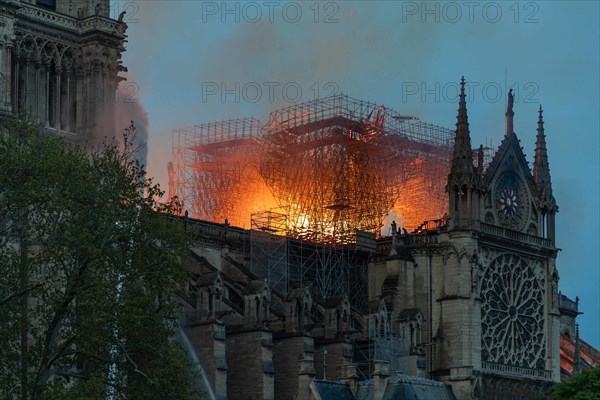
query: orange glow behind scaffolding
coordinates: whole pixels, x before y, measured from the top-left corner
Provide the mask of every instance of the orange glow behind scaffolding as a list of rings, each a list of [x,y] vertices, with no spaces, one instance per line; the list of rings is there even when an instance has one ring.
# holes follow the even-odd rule
[[[447,196],[444,191],[448,173],[454,134],[451,130],[424,123],[381,106],[342,95],[337,95],[272,111],[265,127],[255,119],[238,119],[174,130],[173,140],[173,188],[191,217],[218,222],[228,221],[232,225],[250,227],[251,214],[277,207],[287,210],[287,235],[313,241],[332,243],[348,243],[353,241],[357,229],[378,234],[388,213],[395,212],[399,218],[398,225],[408,230],[416,229],[426,220],[442,218],[447,210]]]

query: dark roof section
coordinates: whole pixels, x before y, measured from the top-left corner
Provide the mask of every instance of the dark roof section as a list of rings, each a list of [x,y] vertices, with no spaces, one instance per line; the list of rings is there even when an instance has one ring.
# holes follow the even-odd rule
[[[433,400],[457,400],[454,395],[450,386],[443,383],[427,379],[408,376],[406,375],[395,375],[388,378],[386,390],[382,400]]]
[[[353,395],[347,383],[318,380],[314,379],[313,382],[314,386],[317,391],[319,395],[321,400],[355,400]]]
[[[357,387],[356,400],[372,400],[373,398],[373,393],[374,389],[373,380],[371,379],[372,380],[367,380],[359,382],[358,381]]]
[[[457,400],[454,395],[450,386],[441,382],[399,374],[388,377],[384,395],[382,400]],[[358,385],[356,400],[371,400],[373,395],[373,379],[361,382]]]

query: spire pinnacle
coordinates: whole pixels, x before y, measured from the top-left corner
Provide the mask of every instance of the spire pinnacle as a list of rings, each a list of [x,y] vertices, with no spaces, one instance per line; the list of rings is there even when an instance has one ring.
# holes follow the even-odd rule
[[[462,177],[471,176],[474,171],[470,136],[466,103],[465,84],[465,80],[463,75],[460,84],[459,104],[456,127],[456,132],[453,155],[451,173]]]
[[[506,119],[506,124],[505,135],[508,136],[513,133],[514,133],[513,126],[513,120],[514,114],[513,109],[514,101],[514,97],[512,93],[512,89],[510,89],[508,95],[508,102],[506,114],[505,113]]]
[[[462,76],[460,85],[459,106],[458,114],[457,119],[457,128],[459,124],[466,124],[466,128],[468,132],[467,110],[466,105],[465,85],[465,81],[464,76]]]
[[[533,179],[538,191],[540,198],[541,206],[550,209],[555,209],[555,201],[552,192],[550,173],[545,136],[543,117],[543,110],[541,104],[538,113],[538,123],[535,154],[534,158]]]

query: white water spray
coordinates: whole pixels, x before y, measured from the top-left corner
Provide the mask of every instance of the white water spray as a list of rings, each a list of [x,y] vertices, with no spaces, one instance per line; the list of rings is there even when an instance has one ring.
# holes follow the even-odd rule
[[[193,362],[193,366],[196,372],[198,372],[201,376],[204,384],[204,388],[208,394],[208,398],[211,400],[217,400],[213,391],[195,351],[183,329],[181,327],[177,329],[176,335],[178,340],[183,345],[185,350]],[[199,390],[203,390],[202,386],[199,382],[195,381],[192,389]]]

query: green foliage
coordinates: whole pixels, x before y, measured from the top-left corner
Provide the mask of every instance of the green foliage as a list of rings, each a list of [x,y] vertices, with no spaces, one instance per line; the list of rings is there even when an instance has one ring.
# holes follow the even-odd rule
[[[174,340],[179,317],[173,291],[186,284],[188,277],[181,267],[180,258],[189,244],[181,223],[167,216],[178,206],[172,202],[165,204],[156,201],[162,194],[159,187],[145,177],[144,170],[134,158],[134,126],[125,130],[123,143],[106,145],[95,151],[87,151],[37,131],[33,125],[23,120],[0,120],[0,131],[0,312],[0,398],[21,398],[23,390],[30,399],[103,399],[110,395],[114,399],[162,398],[189,398],[189,378],[190,363],[181,347]]]
[[[600,367],[587,369],[574,376],[568,380],[553,387],[548,398],[551,400],[600,400]]]

